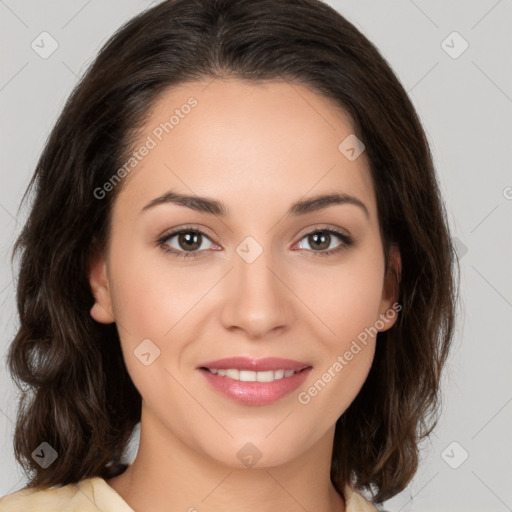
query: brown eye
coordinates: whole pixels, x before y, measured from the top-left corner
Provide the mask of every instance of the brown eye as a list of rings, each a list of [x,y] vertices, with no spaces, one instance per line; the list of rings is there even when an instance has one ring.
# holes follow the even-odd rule
[[[198,249],[201,245],[201,234],[194,232],[182,232],[178,234],[177,242],[180,247],[186,250],[193,250]]]
[[[182,230],[171,233],[159,240],[158,243],[165,252],[171,253],[179,257],[195,257],[208,248],[209,247],[204,247],[204,241],[207,240],[211,241],[207,235],[201,231],[194,229],[182,229]]]
[[[323,232],[316,232],[316,233],[308,235],[308,241],[311,247],[316,248],[314,249],[324,250],[328,249],[331,241],[331,235],[327,233]]]
[[[340,252],[354,244],[352,239],[346,235],[333,229],[318,229],[307,234],[300,240],[306,240],[311,249],[306,248],[309,252],[313,252],[315,256],[325,256]],[[335,242],[336,237],[343,242],[333,248],[331,244]],[[301,246],[300,249],[305,248]]]

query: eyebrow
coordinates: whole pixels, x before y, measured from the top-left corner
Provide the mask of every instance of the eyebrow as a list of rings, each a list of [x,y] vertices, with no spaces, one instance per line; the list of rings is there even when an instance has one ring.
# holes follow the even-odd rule
[[[224,218],[229,215],[229,209],[221,202],[212,198],[181,194],[173,191],[170,191],[152,200],[141,209],[140,214],[159,205],[171,203],[186,207],[199,212],[213,215]],[[300,200],[292,204],[287,213],[288,216],[300,216],[326,208],[333,205],[342,205],[347,204],[357,206],[364,212],[366,217],[369,218],[369,211],[365,204],[359,199],[353,196],[343,193],[330,193],[328,194],[318,195],[304,200]]]

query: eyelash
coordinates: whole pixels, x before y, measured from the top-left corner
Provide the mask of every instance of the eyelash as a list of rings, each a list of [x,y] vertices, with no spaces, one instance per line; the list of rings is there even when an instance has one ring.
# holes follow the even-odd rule
[[[174,236],[184,233],[192,233],[199,234],[209,239],[211,238],[202,231],[196,228],[185,226],[179,230],[170,233],[157,240],[157,244],[161,247],[164,252],[174,256],[183,258],[198,257],[201,251],[178,251],[169,247],[166,243]],[[332,228],[316,228],[316,229],[304,234],[301,240],[306,237],[316,233],[325,233],[338,236],[343,242],[338,248],[325,251],[318,251],[306,250],[314,253],[314,256],[324,257],[339,253],[354,245],[355,241],[350,237],[339,231]]]

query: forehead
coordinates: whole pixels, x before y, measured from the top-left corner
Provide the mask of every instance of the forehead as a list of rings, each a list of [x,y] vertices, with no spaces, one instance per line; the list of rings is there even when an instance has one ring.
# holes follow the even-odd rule
[[[169,190],[215,198],[229,206],[229,211],[249,210],[258,216],[262,209],[279,211],[302,197],[329,192],[340,192],[356,196],[366,203],[371,215],[375,215],[375,198],[365,152],[354,161],[349,160],[338,146],[355,132],[351,119],[335,102],[314,92],[305,86],[285,81],[252,82],[235,79],[217,79],[186,83],[165,91],[153,105],[133,149],[139,152],[136,164],[125,179],[118,201],[139,206]]]

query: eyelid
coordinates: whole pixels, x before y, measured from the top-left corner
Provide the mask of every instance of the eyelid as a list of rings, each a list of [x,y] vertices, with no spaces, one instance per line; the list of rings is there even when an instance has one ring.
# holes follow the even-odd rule
[[[345,229],[338,226],[335,226],[331,224],[318,224],[311,227],[306,228],[295,235],[301,239],[305,236],[315,232],[324,230],[329,231],[334,231],[340,234],[349,238],[352,238],[351,234]]]
[[[167,239],[170,237],[182,233],[180,232],[189,231],[198,232],[206,236],[211,240],[214,241],[215,237],[212,233],[210,229],[202,225],[198,224],[193,225],[189,224],[177,226],[176,227],[165,230],[162,234],[158,236],[158,240]]]

